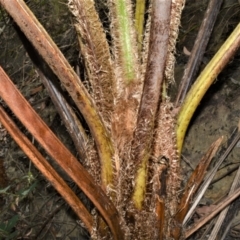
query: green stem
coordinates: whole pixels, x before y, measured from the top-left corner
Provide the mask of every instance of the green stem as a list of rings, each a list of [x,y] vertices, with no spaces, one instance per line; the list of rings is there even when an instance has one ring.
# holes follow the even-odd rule
[[[117,29],[118,29],[117,37],[118,37],[119,52],[121,65],[123,71],[125,82],[129,83],[135,80],[135,73],[136,57],[134,52],[133,37],[133,32],[132,23],[130,15],[130,11],[129,9],[132,5],[128,2],[130,1],[122,0],[117,0],[116,3],[116,14],[115,25],[118,25]]]

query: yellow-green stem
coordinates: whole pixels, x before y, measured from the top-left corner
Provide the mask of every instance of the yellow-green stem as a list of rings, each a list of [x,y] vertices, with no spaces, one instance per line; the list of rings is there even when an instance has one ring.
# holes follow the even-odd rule
[[[233,32],[221,47],[209,63],[202,72],[190,90],[182,106],[178,117],[177,124],[177,146],[180,155],[182,148],[183,142],[187,128],[192,117],[196,109],[204,95],[210,86],[227,63],[239,46],[240,44],[240,25],[239,23]]]
[[[137,172],[135,180],[137,184],[138,187],[134,191],[132,199],[136,208],[140,210],[142,207],[143,202],[145,197],[145,192],[147,176],[148,172],[147,169],[148,157],[145,157],[141,163],[141,165]]]
[[[144,23],[144,17],[146,2],[145,0],[137,0],[136,2],[135,19],[135,26],[137,33],[138,48],[139,52],[141,52],[142,46],[143,35]]]

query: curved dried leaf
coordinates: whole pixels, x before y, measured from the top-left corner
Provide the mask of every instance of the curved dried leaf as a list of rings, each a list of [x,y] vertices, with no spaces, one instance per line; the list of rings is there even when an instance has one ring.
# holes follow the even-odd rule
[[[114,236],[118,239],[122,239],[122,231],[120,225],[119,226],[120,221],[118,213],[115,207],[101,188],[95,184],[93,179],[77,160],[70,152],[59,140],[31,107],[14,85],[0,66],[0,95],[5,102],[28,130],[49,154],[65,171],[94,204],[108,224]]]

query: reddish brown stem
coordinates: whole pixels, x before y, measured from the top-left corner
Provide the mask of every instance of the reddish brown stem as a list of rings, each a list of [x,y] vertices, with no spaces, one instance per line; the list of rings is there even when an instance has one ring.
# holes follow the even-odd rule
[[[163,79],[164,70],[167,52],[168,39],[169,35],[170,11],[171,5],[171,1],[164,1],[154,0],[152,8],[153,10],[152,17],[150,35],[149,50],[148,61],[144,84],[143,92],[138,115],[137,126],[135,133],[134,132],[135,140],[133,146],[135,148],[136,155],[143,153],[150,147],[153,134],[154,123],[157,110],[161,94],[161,86]],[[141,161],[143,157],[137,156],[134,161],[138,162]]]
[[[65,171],[90,199],[102,215],[108,224],[113,234],[115,239],[123,239],[123,234],[120,225],[120,221],[118,213],[115,207],[103,191],[101,187],[96,185],[91,177],[78,161],[60,141],[36,113],[10,80],[2,68],[0,66],[0,95],[5,102],[28,130],[49,154]]]
[[[62,92],[60,88],[57,84],[56,77],[52,71],[39,54],[28,39],[26,37],[17,24],[13,24],[14,27],[28,54],[32,61],[35,65],[37,73],[39,74],[40,78],[48,92],[50,97],[53,102],[71,137],[82,161],[86,161],[87,156],[86,155],[86,147],[87,137],[85,132],[80,122],[75,113],[71,108],[71,107],[65,99]]]
[[[23,134],[14,123],[1,106],[0,107],[0,121],[6,129],[16,142],[35,165],[48,180],[62,196],[75,212],[79,218],[83,221],[89,232],[91,233],[93,226],[93,219],[88,211],[75,194],[47,161],[41,154],[28,139]]]
[[[101,173],[103,190],[106,190],[109,185],[114,189],[113,183],[114,177],[114,165],[112,163],[114,152],[114,148],[111,140],[110,135],[105,126],[94,102],[81,81],[68,62],[39,22],[30,10],[26,5],[23,0],[0,0],[1,3],[21,29],[29,40],[31,41],[33,45],[62,83],[72,98],[84,117],[90,129],[98,150],[99,157],[102,165]]]
[[[154,131],[155,119],[159,104],[161,93],[161,87],[163,79],[166,59],[169,34],[169,32],[171,1],[165,0],[166,1],[154,0],[152,4],[152,16],[150,33],[149,48],[148,60],[146,72],[142,97],[139,110],[136,129],[134,133],[134,140],[132,146],[132,153],[134,161],[137,166],[136,181],[133,197],[134,205],[139,209],[141,209],[144,198],[145,192],[147,172],[147,165],[149,157],[151,154],[151,148]]]

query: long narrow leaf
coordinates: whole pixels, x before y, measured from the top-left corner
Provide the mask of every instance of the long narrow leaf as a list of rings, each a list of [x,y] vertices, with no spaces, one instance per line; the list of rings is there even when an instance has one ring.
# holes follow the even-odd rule
[[[177,107],[180,103],[182,103],[190,86],[194,79],[196,75],[202,60],[206,48],[215,22],[217,18],[220,7],[223,1],[221,0],[212,0],[210,1],[209,2],[208,7],[206,11],[200,28],[196,39],[189,59],[182,78],[181,83],[176,101],[176,102]]]
[[[0,96],[6,103],[23,124],[35,138],[49,154],[64,170],[69,176],[82,190],[93,203],[100,212],[108,224],[112,232],[116,239],[122,239],[122,231],[120,225],[119,226],[120,221],[118,213],[112,202],[109,199],[101,188],[95,184],[93,179],[77,160],[59,140],[42,120],[33,109],[17,89],[0,66]]]
[[[223,154],[214,167],[207,175],[204,180],[197,194],[196,195],[192,205],[185,217],[184,222],[183,220],[183,225],[185,225],[188,220],[193,213],[194,210],[198,204],[204,194],[206,190],[210,184],[218,169],[222,163],[226,158],[235,146],[239,140],[240,138],[240,133],[238,128],[238,132],[234,131],[234,137],[231,141],[229,145]]]
[[[0,108],[0,120],[6,129],[17,143],[40,171],[62,196],[75,212],[85,225],[91,234],[93,227],[93,218],[75,194],[47,161],[41,154],[34,146],[22,133],[7,114],[1,106]]]
[[[223,69],[239,47],[240,45],[240,22],[234,30],[209,63],[202,72],[188,93],[186,98],[182,106],[178,117],[177,138],[177,145],[179,153],[181,153],[183,142],[187,128],[192,117],[196,109],[203,97],[206,92],[221,71]]]
[[[187,230],[184,235],[187,239],[189,237],[200,228],[203,226],[220,212],[225,208],[233,201],[238,197],[240,196],[240,188],[239,188],[232,193],[232,194],[225,198],[222,202],[218,204],[210,214],[209,213],[207,217],[201,217],[203,218],[199,220],[197,224],[196,224],[192,227]]]
[[[217,219],[211,233],[209,237],[211,239],[216,239],[221,227],[223,226],[225,229],[225,225],[223,223],[225,218],[228,213],[228,211],[230,207],[230,205],[229,205],[221,212],[217,218]],[[240,178],[240,167],[238,167],[238,170],[234,178],[233,182],[229,191],[228,195],[232,194],[239,186]]]
[[[38,53],[27,38],[16,24],[13,25],[24,46],[27,52],[33,63],[34,63],[41,80],[48,91],[51,98],[54,104],[66,127],[69,133],[82,160],[82,161],[86,160],[86,149],[87,137],[85,132],[81,124],[76,115],[67,102],[64,98],[61,89],[57,85],[56,81],[56,77],[51,70]]]
[[[204,178],[207,171],[206,171],[211,161],[215,155],[223,139],[223,137],[221,137],[213,143],[210,147],[207,152],[200,161],[197,167],[192,174],[189,179],[186,185],[185,190],[182,197],[181,198],[177,213],[175,218],[178,222],[178,225],[172,229],[172,234],[176,239],[180,237],[182,223],[192,201],[194,195],[201,184]]]

